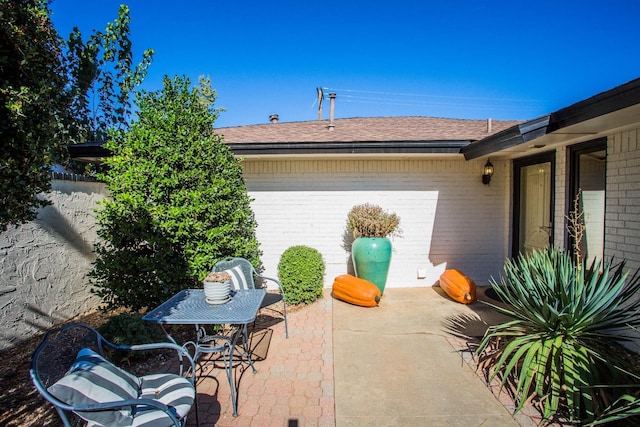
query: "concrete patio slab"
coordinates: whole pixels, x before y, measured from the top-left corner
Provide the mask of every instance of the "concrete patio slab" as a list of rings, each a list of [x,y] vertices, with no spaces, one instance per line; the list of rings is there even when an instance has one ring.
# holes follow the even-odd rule
[[[441,288],[388,288],[378,308],[357,307],[332,298],[330,289],[324,289],[324,298],[289,314],[290,339],[284,337],[284,323],[279,319],[259,323],[252,335],[252,347],[257,373],[253,373],[243,365],[237,372],[239,416],[233,418],[228,385],[222,369],[214,369],[203,373],[198,385],[200,426],[237,426],[327,427],[376,426],[513,426],[534,427],[536,413],[524,410],[513,417],[509,399],[497,399],[470,365],[470,352],[463,352],[467,340],[456,338],[456,334],[482,336],[488,324],[503,320],[492,308],[478,302],[468,306],[456,303],[446,297]],[[187,425],[195,426],[193,409]],[[484,291],[480,289],[479,299],[484,299]]]
[[[337,427],[360,426],[517,426],[522,424],[517,422],[449,343],[452,329],[462,329],[471,335],[482,335],[486,327],[486,315],[497,316],[480,302],[467,306],[456,303],[446,297],[439,288],[393,288],[386,291],[378,308],[364,308],[334,300],[333,317],[335,401]],[[488,311],[483,319],[476,311]]]

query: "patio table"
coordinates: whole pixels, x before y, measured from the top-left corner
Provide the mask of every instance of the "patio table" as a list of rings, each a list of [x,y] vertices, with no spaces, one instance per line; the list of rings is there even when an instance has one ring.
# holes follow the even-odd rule
[[[217,325],[232,325],[234,330],[229,337],[230,345],[229,364],[233,364],[233,352],[239,336],[241,336],[244,355],[255,373],[247,344],[248,340],[247,326],[255,321],[258,311],[266,293],[264,289],[231,290],[231,298],[227,303],[217,305],[206,303],[204,289],[187,289],[181,291],[155,309],[143,316],[143,320],[159,324],[169,339],[175,343],[174,339],[167,331],[163,325]],[[234,371],[231,366],[225,366],[230,387],[233,409],[233,415],[237,417],[237,397],[235,391]],[[194,360],[203,352],[198,342],[194,343],[184,343],[185,347],[190,344],[195,346]]]

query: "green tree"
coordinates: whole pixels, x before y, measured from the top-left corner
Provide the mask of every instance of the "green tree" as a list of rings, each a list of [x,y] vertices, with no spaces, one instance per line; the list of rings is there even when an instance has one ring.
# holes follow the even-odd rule
[[[99,236],[105,241],[95,246],[98,256],[92,272],[95,293],[101,296],[107,308],[120,307],[138,310],[158,305],[180,289],[197,286],[218,259],[225,256],[242,256],[258,264],[260,253],[255,233],[256,225],[239,162],[213,128],[219,111],[213,108],[216,95],[207,79],[200,79],[200,87],[191,88],[189,79],[165,77],[162,90],[154,92],[140,92],[137,97],[137,118],[126,131],[115,132],[106,145],[114,155],[106,161],[110,168],[101,177],[107,183],[111,197],[103,202],[98,216]]]
[[[69,102],[65,89],[68,82],[60,60],[62,41],[52,25],[47,0],[0,0],[0,111],[0,136],[2,140],[2,151],[0,155],[0,185],[2,192],[0,199],[0,231],[5,231],[9,225],[25,223],[36,218],[38,208],[51,203],[37,196],[50,190],[50,169],[53,159],[64,156]]]
[[[104,140],[110,128],[126,129],[131,113],[131,97],[136,85],[140,84],[152,59],[153,50],[145,51],[141,62],[134,67],[130,38],[128,6],[121,6],[116,20],[108,24],[104,32],[94,31],[86,43],[76,27],[65,45],[50,21],[49,0],[0,0],[0,127],[3,149],[0,155],[0,186],[3,190],[0,199],[0,231],[5,231],[9,225],[25,223],[36,218],[38,208],[51,204],[42,194],[50,191],[50,166],[57,161],[65,163],[68,156],[66,145],[70,142],[83,142],[89,140]]]
[[[132,44],[130,40],[130,9],[125,5],[120,5],[118,16],[113,22],[108,23],[104,31],[94,31],[85,42],[79,29],[75,26],[66,43],[66,50],[62,59],[69,76],[72,99],[70,110],[74,120],[73,142],[105,141],[110,129],[126,129],[131,118],[132,108],[132,96],[135,89],[145,77],[154,53],[153,48],[144,51],[140,62],[134,66]]]

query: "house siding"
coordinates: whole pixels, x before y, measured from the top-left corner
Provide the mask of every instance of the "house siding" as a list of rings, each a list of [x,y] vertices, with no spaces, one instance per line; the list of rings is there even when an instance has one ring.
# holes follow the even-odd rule
[[[607,174],[605,236],[605,251],[606,257],[613,257],[617,260],[626,260],[628,268],[635,272],[640,266],[640,135],[640,127],[615,134],[608,137],[607,150]]]
[[[434,160],[329,160],[243,160],[244,176],[258,224],[257,234],[263,253],[262,260],[266,275],[276,277],[278,263],[283,252],[293,245],[305,245],[317,249],[322,255],[326,265],[325,287],[330,287],[335,276],[353,271],[350,261],[351,236],[346,227],[347,214],[354,205],[368,202],[377,204],[401,217],[402,236],[392,238],[393,252],[387,287],[433,286],[445,268],[459,268],[479,284],[485,284],[501,270],[504,260],[505,225],[507,211],[504,207],[506,184],[503,165],[496,165],[495,179],[489,187],[482,184],[480,177],[485,160],[469,161],[457,157]],[[426,277],[418,280],[417,269],[425,269]]]

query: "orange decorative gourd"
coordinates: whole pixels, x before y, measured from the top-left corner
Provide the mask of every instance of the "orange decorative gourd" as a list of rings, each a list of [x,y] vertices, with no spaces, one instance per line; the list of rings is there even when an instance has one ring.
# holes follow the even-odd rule
[[[380,290],[372,283],[366,280],[347,274],[335,277],[332,290],[334,298],[356,305],[367,307],[373,307],[377,306],[380,300],[381,296]]]
[[[458,270],[454,269],[448,269],[440,277],[440,286],[447,294],[450,297],[455,301],[465,304],[469,304],[475,301],[476,297],[476,286],[473,280],[472,280]]]

